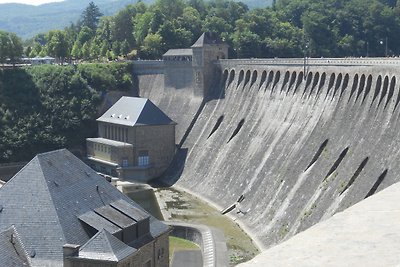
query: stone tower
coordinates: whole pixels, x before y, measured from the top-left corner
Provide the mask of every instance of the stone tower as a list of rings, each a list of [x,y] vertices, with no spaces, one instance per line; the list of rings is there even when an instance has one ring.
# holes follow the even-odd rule
[[[193,75],[194,79],[193,83],[194,95],[205,97],[209,94],[215,80],[218,78],[219,74],[217,69],[215,65],[215,61],[221,59],[228,59],[228,45],[222,41],[218,34],[210,32],[204,32],[195,43],[191,46],[193,55],[192,65],[193,69]]]

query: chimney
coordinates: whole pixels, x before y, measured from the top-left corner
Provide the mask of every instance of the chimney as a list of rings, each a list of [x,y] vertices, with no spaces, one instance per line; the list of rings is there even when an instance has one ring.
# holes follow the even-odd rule
[[[70,258],[79,256],[79,251],[80,245],[72,244],[65,244],[63,247],[63,266],[66,267],[73,267],[74,265],[74,263]]]

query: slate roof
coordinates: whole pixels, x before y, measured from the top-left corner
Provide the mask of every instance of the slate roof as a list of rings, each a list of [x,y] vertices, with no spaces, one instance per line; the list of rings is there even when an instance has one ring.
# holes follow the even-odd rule
[[[192,56],[193,54],[193,53],[192,49],[170,49],[162,56]]]
[[[98,260],[118,262],[123,259],[127,257],[138,250],[129,246],[124,243],[104,229],[102,229],[88,241],[85,245],[80,248],[79,254],[79,258],[91,259]]]
[[[109,109],[99,118],[98,117],[97,121],[110,123],[129,126],[148,125],[160,125],[177,124],[173,121],[162,111],[148,99],[144,98],[133,97],[129,97],[123,96]]]
[[[35,256],[31,260],[33,266],[58,266],[63,259],[62,246],[68,244],[84,245],[94,235],[87,232],[84,224],[79,220],[80,216],[103,206],[122,200],[140,209],[139,205],[123,194],[67,150],[63,149],[38,155],[33,159],[0,189],[0,204],[3,208],[0,213],[0,231],[7,229],[13,224],[18,230],[22,242],[29,253],[34,252]],[[169,230],[168,226],[151,217],[150,222],[150,236],[156,237]]]
[[[29,257],[26,251],[14,226],[11,227],[1,232],[0,233],[0,266],[27,267],[32,266],[30,263]]]
[[[191,47],[202,47],[205,45],[218,45],[222,44],[226,45],[226,43],[222,41],[222,40],[218,34],[213,32],[206,32],[202,34],[198,39]]]

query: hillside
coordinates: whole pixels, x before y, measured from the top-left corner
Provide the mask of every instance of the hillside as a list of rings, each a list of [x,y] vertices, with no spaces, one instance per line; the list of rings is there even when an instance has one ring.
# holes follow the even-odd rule
[[[92,0],[68,0],[63,2],[51,3],[38,6],[19,4],[0,4],[0,29],[3,30],[16,33],[19,36],[24,39],[32,37],[38,33],[43,33],[53,29],[62,29],[67,26],[72,22],[76,22],[79,18],[82,12]],[[128,4],[132,4],[136,2],[135,0],[94,0],[95,4],[100,8],[101,12],[105,15],[112,15],[117,11],[123,8]]]
[[[32,37],[38,33],[43,33],[53,29],[62,29],[67,26],[72,22],[76,22],[79,18],[82,12],[92,0],[66,0],[68,1],[45,4],[38,6],[19,4],[0,4],[0,29],[6,31],[15,33],[22,38],[25,39]],[[136,3],[138,0],[94,0],[93,2],[98,6],[104,15],[112,15],[127,5]],[[272,0],[244,0],[243,2],[251,8],[269,6],[272,2]],[[154,2],[151,0],[144,0],[143,3],[149,3]]]

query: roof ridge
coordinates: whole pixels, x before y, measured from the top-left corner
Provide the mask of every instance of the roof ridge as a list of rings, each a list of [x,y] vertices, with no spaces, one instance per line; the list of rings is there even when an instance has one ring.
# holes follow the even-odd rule
[[[6,231],[10,230],[15,234],[17,239],[19,243],[19,245],[23,251],[25,257],[28,262],[29,266],[31,266],[31,263],[30,256],[27,251],[26,247],[15,225],[13,223]]]
[[[15,174],[0,188],[0,193],[0,195],[2,191],[1,191],[4,187],[5,189],[9,183],[13,180],[21,173],[32,163],[32,165],[35,160],[37,160],[38,162],[39,158],[38,160],[38,155],[37,155],[33,158],[27,163]]]

